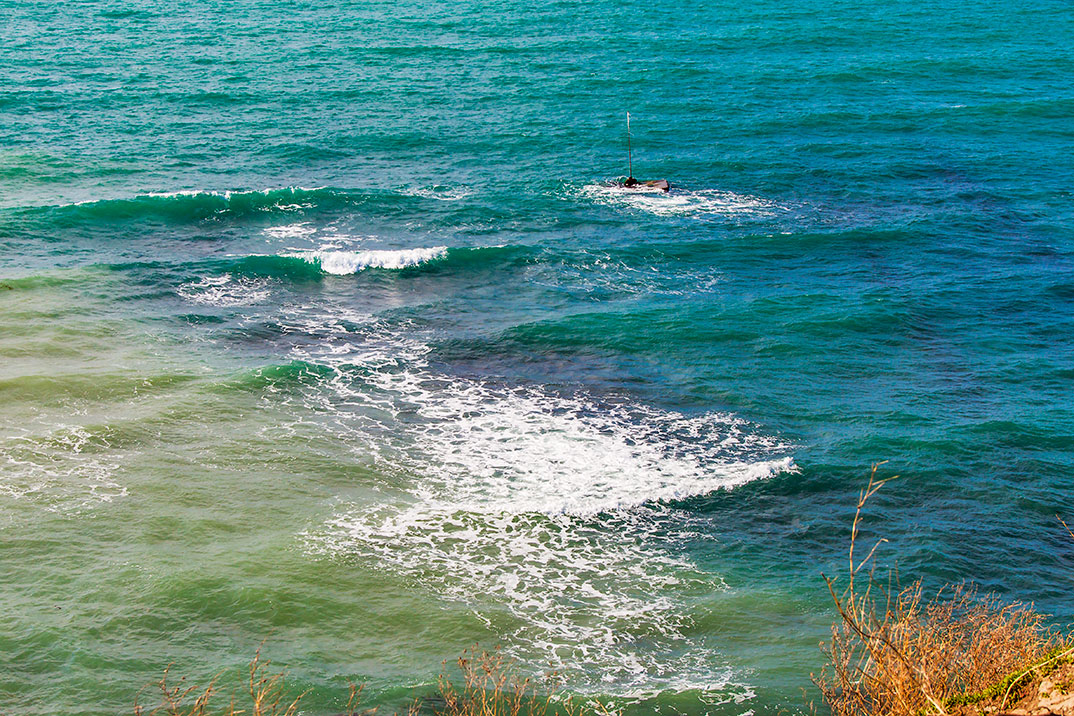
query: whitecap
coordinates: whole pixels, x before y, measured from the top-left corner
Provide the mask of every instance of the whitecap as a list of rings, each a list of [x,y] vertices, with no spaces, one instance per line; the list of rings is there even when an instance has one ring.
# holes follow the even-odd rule
[[[440,259],[446,256],[448,249],[444,246],[395,250],[366,250],[362,251],[314,250],[295,251],[283,255],[298,258],[319,266],[325,272],[338,275],[353,274],[368,268],[399,269],[415,266]]]

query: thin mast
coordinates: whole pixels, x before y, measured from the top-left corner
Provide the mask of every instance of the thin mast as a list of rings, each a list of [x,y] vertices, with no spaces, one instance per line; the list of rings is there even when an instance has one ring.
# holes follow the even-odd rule
[[[630,139],[630,115],[629,112],[626,113],[627,127],[628,161],[628,178],[633,178],[632,169],[632,153]]]

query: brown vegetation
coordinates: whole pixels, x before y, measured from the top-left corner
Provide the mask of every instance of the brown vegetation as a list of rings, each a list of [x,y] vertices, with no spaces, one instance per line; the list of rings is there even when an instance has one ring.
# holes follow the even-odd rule
[[[451,676],[446,662],[438,680],[439,696],[428,710],[435,716],[546,716],[550,710],[561,716],[580,716],[580,710],[568,699],[561,699],[545,689],[551,682],[551,677],[541,680],[521,676],[514,665],[498,651],[479,651],[475,648],[467,651],[454,662],[456,683]],[[295,716],[305,692],[289,697],[283,673],[269,671],[270,661],[262,660],[260,647],[250,664],[241,692],[219,706],[214,699],[218,693],[215,679],[205,688],[188,685],[181,678],[178,683],[169,682],[169,669],[154,686],[159,693],[159,704],[149,709],[135,702],[135,716]],[[357,711],[361,688],[352,686],[344,716],[371,716],[377,710]],[[416,699],[408,707],[408,716],[414,716],[423,704]],[[597,703],[595,710],[601,716],[613,716]]]
[[[553,695],[540,691],[538,682],[531,677],[521,677],[513,664],[499,652],[479,652],[475,649],[466,652],[456,660],[461,679],[461,686],[457,688],[443,670],[438,680],[439,690],[444,703],[443,708],[434,710],[436,716],[545,716],[554,704],[554,711],[561,716],[579,716],[580,711],[569,698],[557,700]],[[597,704],[597,711],[604,716],[611,716]],[[552,676],[547,676],[543,683],[550,683]]]
[[[1002,604],[995,596],[978,594],[972,587],[948,586],[926,600],[920,581],[900,590],[893,576],[885,586],[876,582],[872,561],[881,540],[859,561],[854,554],[865,503],[889,480],[877,480],[875,465],[866,488],[860,494],[852,527],[846,587],[838,593],[835,579],[825,578],[841,620],[832,627],[832,641],[824,646],[830,660],[821,675],[813,678],[835,716],[901,716],[946,715],[994,696],[995,685],[1010,681],[1013,688],[1023,679],[1017,675],[1033,673],[1030,667],[1066,651],[1067,639],[1045,629],[1044,617],[1026,604]],[[1003,711],[1010,693],[994,711]]]
[[[240,700],[245,708],[239,706],[234,694],[227,704],[219,707],[210,707],[211,701],[218,691],[215,678],[204,688],[185,684],[185,678],[180,678],[178,683],[169,683],[170,666],[166,668],[162,677],[155,685],[160,693],[160,701],[158,705],[148,710],[136,701],[134,706],[135,716],[237,716],[242,713],[251,716],[295,716],[300,701],[305,694],[301,692],[288,702],[285,697],[286,691],[283,673],[273,673],[269,671],[270,661],[262,660],[260,646],[248,667],[248,680],[245,684]],[[352,689],[348,713],[356,700],[361,689]]]

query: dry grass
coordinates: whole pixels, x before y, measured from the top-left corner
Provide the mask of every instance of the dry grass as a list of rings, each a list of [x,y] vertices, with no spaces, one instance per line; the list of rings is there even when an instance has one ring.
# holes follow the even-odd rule
[[[480,651],[476,648],[465,651],[453,664],[454,681],[446,662],[438,679],[439,697],[428,700],[433,704],[423,710],[421,700],[412,700],[407,709],[408,716],[414,716],[421,711],[438,716],[547,716],[550,711],[558,716],[582,716],[582,709],[575,706],[569,698],[559,698],[547,688],[552,683],[551,676],[539,680],[521,675],[513,663],[497,651]],[[134,716],[295,716],[305,692],[289,697],[283,673],[270,671],[270,661],[262,660],[260,647],[250,663],[241,691],[223,703],[218,703],[217,677],[206,687],[188,686],[183,678],[171,683],[168,668],[160,680],[152,685],[159,694],[159,704],[149,709],[135,701]],[[361,688],[352,685],[344,716],[374,716],[375,708],[360,713],[357,709]],[[598,716],[616,716],[596,703],[593,709]]]
[[[903,589],[877,584],[871,563],[881,540],[860,561],[854,554],[865,503],[889,480],[877,480],[875,465],[866,488],[860,494],[852,529],[846,587],[838,593],[835,579],[825,578],[841,620],[833,625],[831,642],[825,646],[830,662],[815,681],[835,716],[921,716],[925,714],[947,714],[951,704],[970,694],[981,692],[1053,652],[1063,641],[1045,629],[1043,617],[1029,605],[1002,603],[996,598],[962,586],[948,587],[926,600],[920,582]]]
[[[438,716],[546,716],[550,709],[561,716],[579,716],[580,711],[569,698],[559,700],[538,687],[552,683],[553,675],[547,676],[539,682],[533,678],[520,675],[514,665],[498,651],[481,652],[471,648],[455,661],[462,683],[458,688],[447,675],[446,669],[441,673],[438,684],[444,707],[433,711]],[[608,714],[598,707],[598,713]]]
[[[269,671],[270,662],[261,658],[260,646],[248,667],[248,679],[244,685],[241,701],[246,708],[239,708],[235,694],[225,706],[216,707],[211,701],[218,691],[215,678],[204,688],[186,684],[185,677],[170,683],[170,666],[166,668],[162,677],[154,686],[160,694],[159,704],[148,710],[136,700],[134,708],[135,716],[235,716],[243,713],[252,716],[295,716],[299,703],[306,693],[300,693],[291,700],[287,700],[283,674]],[[352,689],[347,713],[351,713],[361,689]]]

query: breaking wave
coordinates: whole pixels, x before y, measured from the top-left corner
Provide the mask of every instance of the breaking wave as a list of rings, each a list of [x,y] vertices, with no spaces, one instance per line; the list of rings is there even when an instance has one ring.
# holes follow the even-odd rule
[[[375,250],[355,251],[321,250],[300,251],[284,255],[303,260],[317,266],[324,272],[337,275],[353,274],[368,268],[393,269],[397,270],[417,266],[444,258],[448,252],[448,248],[444,246],[395,250]]]
[[[291,404],[296,419],[316,413],[335,440],[352,448],[356,462],[374,465],[383,478],[366,498],[338,503],[329,519],[301,534],[305,549],[312,557],[357,559],[382,566],[444,598],[466,604],[494,631],[512,657],[537,667],[552,665],[576,690],[639,696],[669,689],[739,690],[731,666],[721,663],[713,636],[695,631],[688,597],[723,589],[722,579],[694,565],[682,550],[683,539],[706,539],[694,530],[689,513],[674,507],[683,498],[729,489],[795,469],[789,445],[731,414],[689,416],[624,400],[599,399],[584,392],[559,392],[537,387],[524,388],[442,374],[431,366],[428,346],[387,326],[366,325],[343,331],[327,316],[288,319],[317,338],[292,352],[302,365],[324,365],[330,373],[313,382],[303,381],[265,396],[276,406]],[[395,335],[378,343],[373,336]]]
[[[275,278],[283,280],[317,280],[326,275],[353,275],[372,269],[394,271],[410,271],[440,268],[466,269],[499,266],[527,260],[532,251],[527,246],[455,247],[436,246],[402,249],[339,250],[333,247],[305,250],[293,250],[278,254],[258,254],[234,257],[214,265],[233,275],[250,278]]]

